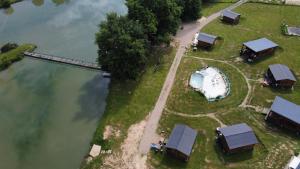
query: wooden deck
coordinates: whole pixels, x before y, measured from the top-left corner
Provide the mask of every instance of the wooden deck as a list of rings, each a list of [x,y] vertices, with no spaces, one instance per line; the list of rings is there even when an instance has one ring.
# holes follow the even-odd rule
[[[78,60],[74,59],[66,58],[50,55],[38,53],[32,52],[23,52],[24,56],[30,57],[34,58],[39,59],[61,63],[71,65],[77,66],[85,68],[97,70],[101,70],[101,67],[96,63],[91,63]]]

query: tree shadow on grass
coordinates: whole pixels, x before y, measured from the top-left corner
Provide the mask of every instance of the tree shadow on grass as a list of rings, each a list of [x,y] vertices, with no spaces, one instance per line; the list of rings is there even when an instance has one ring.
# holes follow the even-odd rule
[[[82,94],[79,98],[78,103],[80,105],[80,109],[76,114],[74,118],[74,120],[78,120],[85,119],[89,121],[92,120],[97,119],[103,114],[106,104],[105,100],[108,94],[108,88],[110,80],[111,79],[103,78],[101,74],[99,73],[91,80],[82,86],[81,89]]]

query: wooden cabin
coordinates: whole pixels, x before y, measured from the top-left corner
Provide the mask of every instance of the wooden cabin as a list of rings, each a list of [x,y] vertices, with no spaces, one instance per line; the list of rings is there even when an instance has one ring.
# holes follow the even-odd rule
[[[247,124],[243,123],[239,124],[236,124],[231,126],[220,128],[217,129],[217,140],[220,145],[225,153],[235,153],[252,150],[257,143],[258,145],[258,141],[253,131]]]
[[[237,13],[230,10],[225,10],[221,15],[221,20],[225,23],[234,24],[238,24],[240,19],[240,17],[241,15]]]
[[[287,100],[282,98],[278,96],[277,95],[272,105],[268,114],[266,115],[265,120],[271,122],[276,125],[280,126],[282,128],[288,129],[288,130],[296,132],[298,134],[300,134],[300,106]]]
[[[217,40],[217,36],[212,35],[204,33],[199,33],[199,34],[197,38],[198,42],[197,46],[199,47],[208,49],[213,47],[215,44]]]
[[[296,79],[294,75],[290,69],[285,65],[279,64],[272,64],[274,65],[270,65],[265,75],[265,79],[270,86],[282,88],[292,88],[296,82]]]
[[[272,55],[275,51],[275,50],[278,46],[277,44],[265,38],[262,38],[260,39],[243,43],[242,50],[241,48],[240,54],[246,61],[251,62],[265,56]]]
[[[290,160],[289,162],[284,169],[300,169],[300,158],[295,156],[293,156]]]
[[[174,129],[173,129],[171,134],[166,145],[166,150],[167,154],[184,161],[188,161],[188,160],[190,156],[196,139],[197,133],[195,130],[185,125],[181,124],[177,124]]]

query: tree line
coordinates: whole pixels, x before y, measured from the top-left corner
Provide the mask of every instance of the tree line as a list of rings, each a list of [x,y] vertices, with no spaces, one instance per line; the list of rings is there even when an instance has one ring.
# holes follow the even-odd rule
[[[99,27],[99,31],[96,35],[96,43],[98,46],[98,61],[104,71],[112,73],[113,77],[120,79],[134,79],[138,77],[144,69],[150,56],[151,50],[153,46],[157,46],[163,44],[170,44],[171,36],[176,34],[182,20],[183,21],[194,20],[200,17],[201,5],[201,0],[126,0],[126,5],[128,9],[128,14],[124,16],[120,16],[115,13],[108,13],[105,21],[101,22]]]

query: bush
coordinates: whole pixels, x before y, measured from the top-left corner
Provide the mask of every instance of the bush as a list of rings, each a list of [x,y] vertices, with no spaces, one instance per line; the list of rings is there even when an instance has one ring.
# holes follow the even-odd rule
[[[287,35],[288,35],[288,30],[287,29],[288,25],[287,25],[283,23],[282,22],[281,27],[282,34]]]
[[[9,43],[5,44],[4,46],[2,46],[0,50],[1,50],[1,53],[5,53],[18,47],[19,46],[15,43]]]

